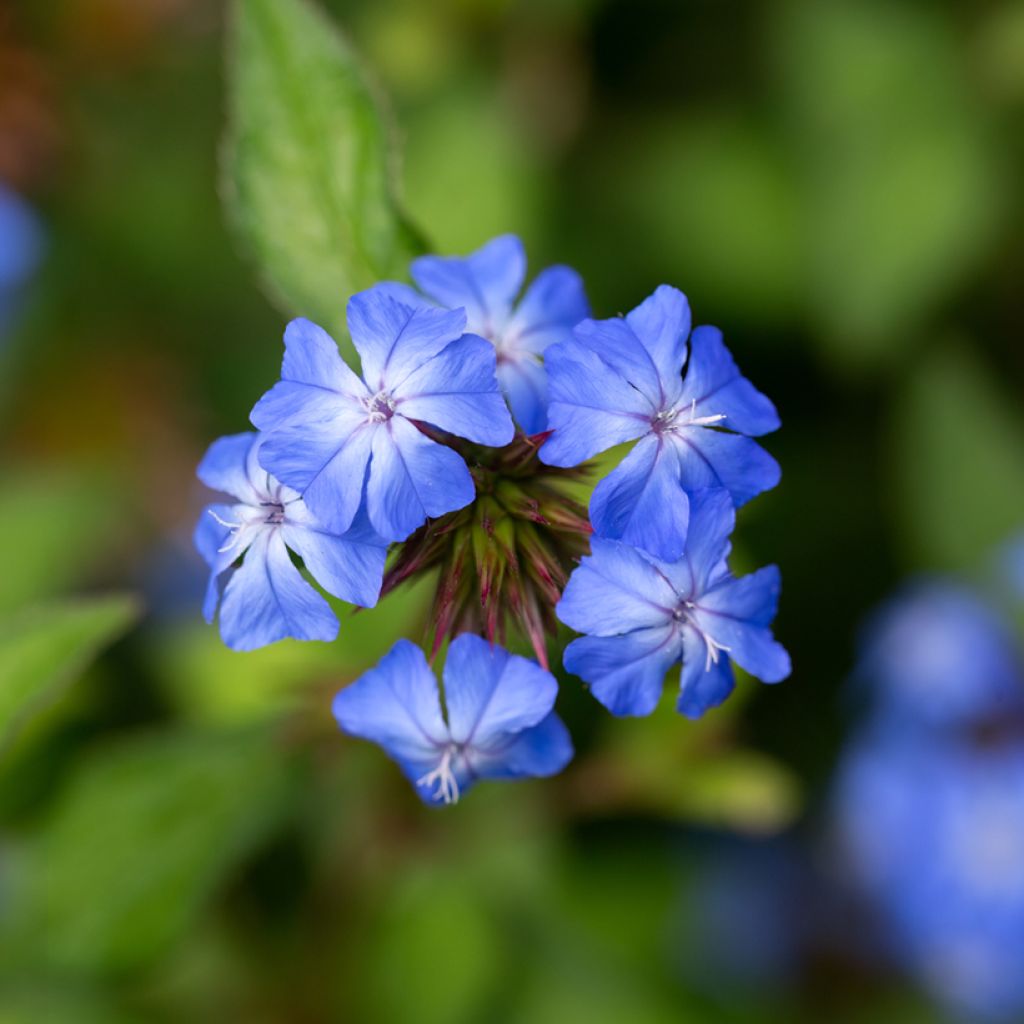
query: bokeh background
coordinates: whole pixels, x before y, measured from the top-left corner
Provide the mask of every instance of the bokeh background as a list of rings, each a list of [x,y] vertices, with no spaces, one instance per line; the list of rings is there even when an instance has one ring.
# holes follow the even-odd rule
[[[828,812],[835,770],[859,714],[848,684],[865,615],[916,571],[989,579],[1001,544],[1024,524],[1024,194],[1024,5],[1016,0],[783,0],[324,0],[390,101],[404,207],[438,252],[463,253],[508,230],[524,238],[533,268],[566,261],[582,272],[597,316],[629,310],[662,281],[685,289],[698,321],[718,324],[747,375],[778,404],[785,427],[767,443],[783,465],[783,484],[740,514],[738,564],[780,563],[785,587],[776,633],[793,654],[794,676],[773,689],[745,679],[727,706],[692,724],[664,705],[650,720],[614,721],[570,679],[558,703],[575,736],[579,756],[559,780],[481,787],[453,810],[429,811],[379,752],[335,733],[328,699],[404,634],[420,635],[427,592],[402,593],[344,623],[340,642],[231,654],[199,616],[204,574],[189,537],[204,496],[193,469],[210,439],[244,429],[250,404],[278,375],[284,313],[269,302],[221,214],[217,162],[225,115],[223,6],[213,0],[15,0],[0,9],[0,928],[0,1021],[495,1022],[931,1022],[943,1012],[913,977],[850,939],[863,908],[850,905]]]

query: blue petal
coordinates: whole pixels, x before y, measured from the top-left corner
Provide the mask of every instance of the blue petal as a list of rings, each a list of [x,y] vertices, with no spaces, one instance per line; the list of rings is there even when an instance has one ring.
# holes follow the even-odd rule
[[[258,504],[260,499],[258,492],[253,483],[251,471],[254,464],[251,458],[258,435],[252,431],[219,438],[211,444],[198,466],[197,477],[209,488],[232,496],[245,504]]]
[[[590,312],[582,280],[577,272],[566,266],[553,266],[540,273],[528,288],[504,334],[503,341],[512,348],[540,354],[551,344],[570,339],[572,327],[589,316]]]
[[[707,428],[687,428],[673,435],[679,454],[682,485],[689,491],[705,488],[722,487],[729,491],[735,505],[740,506],[755,496],[776,486],[781,476],[780,468],[776,460],[754,441],[744,436]]]
[[[573,328],[573,338],[576,343],[594,354],[635,391],[647,399],[647,407],[654,413],[666,406],[666,388],[651,355],[624,318],[617,317],[603,320],[586,319]]]
[[[246,552],[242,566],[234,572],[225,589],[220,610],[220,630],[225,643],[233,649],[241,651],[252,650],[288,637],[306,640],[333,641],[338,634],[338,622],[326,601],[305,581],[292,563],[279,530],[268,529],[259,534]]]
[[[721,570],[723,562],[729,551],[729,538],[735,526],[735,511],[729,493],[721,488],[706,488],[690,493],[690,521],[686,547],[686,564],[693,577],[689,592],[703,593]]]
[[[648,400],[596,355],[574,341],[550,346],[545,355],[549,389],[548,428],[554,432],[540,450],[541,461],[555,466],[574,466],[615,445],[641,437],[650,431],[652,417],[656,411]]]
[[[377,291],[388,296],[401,304],[414,308],[421,306],[436,308],[436,304],[432,302],[413,287],[403,282],[385,281],[377,283],[374,287]]]
[[[429,517],[437,517],[468,505],[475,498],[475,489],[471,475],[462,458],[451,449],[427,438],[402,416],[396,415],[383,427],[374,432],[372,461],[367,489],[367,510],[374,529],[388,540],[403,540]]]
[[[289,322],[285,332],[285,350],[280,381],[258,401],[250,414],[251,422],[261,430],[267,431],[281,427],[297,418],[309,421],[324,421],[339,412],[345,415],[362,408],[361,401],[368,393],[365,385],[342,360],[335,341],[319,326],[308,320],[300,318]]]
[[[561,771],[571,761],[574,751],[570,735],[561,719],[552,711],[539,724],[520,732],[495,736],[483,746],[475,745],[468,757],[474,774],[483,779],[516,779],[528,777],[549,777]]]
[[[514,435],[514,427],[504,400],[497,386],[495,348],[483,339],[472,335],[465,335],[411,373],[394,393],[398,410],[402,416],[431,424],[450,433],[484,445],[502,446],[510,442]]]
[[[388,290],[375,287],[352,296],[347,304],[347,321],[352,340],[362,360],[363,377],[371,391],[395,390],[407,376],[463,334],[465,326],[464,310],[441,310],[421,304],[414,307],[398,302],[388,294]]]
[[[553,676],[533,661],[512,654],[474,634],[461,634],[449,647],[444,673],[445,694],[451,738],[457,743],[478,746],[499,735],[514,733],[535,725],[550,712],[557,695],[557,683]]]
[[[708,663],[707,648],[699,634],[694,629],[686,629],[683,635],[683,661],[677,710],[688,718],[699,719],[709,708],[718,706],[726,700],[734,688],[734,676],[729,658],[720,652],[716,661]]]
[[[790,659],[784,648],[774,640],[768,626],[775,616],[781,584],[778,567],[768,566],[740,579],[725,579],[699,598],[692,619],[700,629],[728,651],[730,658],[751,674],[767,683],[779,682],[790,674]]]
[[[442,717],[437,683],[422,651],[408,640],[401,639],[378,664],[336,695],[333,704],[333,712],[343,732],[377,743],[392,757],[399,761],[413,780],[438,762],[442,750],[449,741],[448,730]]]
[[[223,505],[210,505],[204,509],[196,525],[193,536],[194,544],[198,552],[210,569],[203,605],[203,617],[209,623],[213,622],[218,604],[228,580],[227,572],[238,555],[238,551],[223,551],[231,534],[231,528],[222,524],[234,521],[235,511],[233,506]]]
[[[363,607],[374,607],[379,597],[388,544],[370,528],[355,526],[343,535],[337,535],[323,528],[311,516],[304,522],[296,522],[291,507],[282,529],[286,544],[302,558],[307,569],[320,586],[336,597]]]
[[[43,253],[43,233],[39,222],[31,206],[16,192],[0,181],[0,238],[4,238],[0,250],[0,290],[7,291],[22,286],[36,269]]]
[[[513,302],[521,287],[525,276],[526,260],[522,244],[513,234],[497,237],[466,258],[429,256],[416,259],[411,266],[411,275],[420,289],[444,307],[465,307],[468,331],[486,336],[497,332],[507,321]]]
[[[675,446],[652,434],[644,437],[616,468],[596,486],[590,502],[590,516],[595,532],[600,536],[619,540],[649,552],[657,558],[672,562],[681,558],[684,550],[689,516],[689,501],[679,482],[679,464]]]
[[[588,683],[594,696],[613,714],[620,716],[650,714],[658,703],[667,669],[680,657],[681,645],[678,629],[673,626],[664,626],[612,637],[582,637],[570,643],[566,649],[563,661],[566,670],[580,677]]]
[[[323,526],[338,534],[346,532],[352,524],[360,503],[374,435],[380,429],[370,424],[362,416],[351,415],[324,422],[295,421],[266,435],[259,448],[259,458],[262,465],[280,481],[301,494],[306,504]]]
[[[680,290],[667,285],[661,285],[642,303],[626,316],[626,322],[643,344],[657,368],[666,399],[671,402],[679,393],[681,386],[681,373],[687,350],[687,339],[690,332],[691,316],[687,298]]]
[[[556,609],[557,616],[564,623],[579,632],[607,636],[611,636],[670,622],[680,599],[668,581],[651,562],[639,552],[625,544],[594,538],[591,545],[592,554],[583,558],[571,575]]]
[[[725,418],[721,425],[729,430],[753,436],[758,436],[778,429],[780,421],[773,403],[742,376],[723,340],[722,334],[716,327],[702,326],[694,331],[691,340],[691,352],[680,403],[692,406],[695,417],[724,414]]]
[[[543,365],[535,357],[527,353],[517,358],[506,358],[497,365],[498,383],[516,422],[526,435],[531,435],[546,430],[548,398],[547,373]]]

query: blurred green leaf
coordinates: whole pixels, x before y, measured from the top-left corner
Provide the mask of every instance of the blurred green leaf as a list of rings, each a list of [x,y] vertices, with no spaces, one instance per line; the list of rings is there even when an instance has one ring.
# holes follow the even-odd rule
[[[727,703],[696,723],[682,718],[675,710],[677,694],[668,687],[655,714],[638,719],[616,719],[606,729],[600,751],[573,769],[565,779],[573,802],[579,811],[605,813],[619,809],[637,810],[671,819],[758,833],[775,831],[788,825],[800,809],[801,795],[797,779],[782,764],[754,751],[736,747],[731,740],[729,726],[757,684],[741,685]]]
[[[390,185],[390,164],[385,125],[355,55],[335,26],[307,0],[236,0],[233,7],[233,31],[229,48],[230,120],[223,170],[224,194],[231,221],[253,254],[271,290],[287,311],[308,316],[332,329],[344,345],[344,304],[351,294],[384,278],[405,277],[409,261],[422,245],[395,205]]]
[[[338,639],[330,644],[286,640],[252,652],[235,652],[225,647],[217,629],[200,622],[197,609],[194,624],[152,634],[155,669],[167,694],[190,720],[213,724],[235,724],[264,721],[319,699],[326,715],[334,692],[377,662],[400,636],[420,637],[428,597],[432,592],[433,580],[426,580],[388,594],[375,608],[357,610],[331,599],[341,623]]]
[[[482,891],[462,877],[461,872],[444,865],[411,867],[393,881],[384,905],[380,907],[373,932],[366,937],[368,954],[364,962],[367,1001],[365,1019],[400,1024],[414,1020],[422,1024],[448,1024],[486,1019],[487,997],[500,980],[507,955],[506,940]]]
[[[808,297],[825,342],[845,361],[871,363],[890,357],[913,339],[914,329],[971,272],[992,236],[1000,200],[993,159],[992,139],[964,68],[953,25],[933,6],[844,1],[826,3],[804,0],[789,7],[785,16],[772,19],[797,178],[805,209]]]
[[[234,865],[264,837],[284,810],[288,763],[266,733],[196,735],[177,733],[142,735],[98,749],[78,767],[52,813],[22,853],[6,940],[5,961],[49,964],[59,968],[90,972],[125,969],[148,961],[179,937]]]
[[[106,480],[80,470],[13,470],[7,469],[0,498],[0,614],[10,611],[36,599],[58,593],[79,580],[95,565],[120,524],[116,514],[116,489]]]
[[[56,989],[51,978],[49,984],[41,981],[35,985],[25,984],[23,980],[10,985],[0,983],[0,1024],[121,1024],[142,1024],[144,1017],[124,1010],[107,1001],[104,995],[88,988],[79,989],[66,984]]]
[[[699,297],[700,305],[730,308],[733,319],[747,318],[758,323],[791,315],[802,293],[800,197],[781,146],[766,130],[762,119],[723,109],[653,122],[637,138],[633,158],[624,164],[619,153],[604,154],[610,165],[603,171],[609,182],[614,180],[637,237],[643,239],[644,257],[673,268],[674,279],[685,283],[690,297]]]
[[[972,350],[953,347],[933,352],[917,365],[896,405],[891,471],[895,487],[904,551],[929,569],[977,570],[986,563],[995,547],[1021,528],[1024,513],[1024,421],[1009,395],[1002,392]]]
[[[139,614],[139,604],[129,595],[69,600],[59,604],[25,610],[0,621],[0,752],[5,749],[30,719],[53,703],[84,670],[104,647],[120,636]]]
[[[488,85],[469,81],[461,91],[444,94],[420,110],[411,112],[403,126],[408,133],[403,163],[406,195],[439,252],[466,253],[476,248],[488,238],[513,229],[528,241],[539,232],[545,186],[550,179],[549,169],[534,154],[529,143]]]

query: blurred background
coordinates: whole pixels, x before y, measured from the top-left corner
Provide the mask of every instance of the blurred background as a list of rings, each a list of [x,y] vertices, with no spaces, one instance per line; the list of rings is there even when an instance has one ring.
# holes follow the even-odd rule
[[[785,426],[766,443],[783,465],[783,483],[740,514],[737,567],[779,562],[785,585],[776,633],[793,654],[794,675],[777,688],[743,680],[728,705],[695,724],[675,715],[671,698],[648,720],[614,721],[569,678],[558,703],[577,741],[577,759],[558,780],[482,787],[452,810],[428,810],[380,752],[339,736],[329,715],[330,696],[404,635],[419,636],[429,591],[404,592],[343,623],[340,641],[232,654],[199,616],[205,575],[189,536],[205,497],[193,469],[212,438],[245,429],[252,401],[278,377],[284,314],[262,294],[257,271],[234,242],[220,207],[218,153],[225,120],[224,7],[214,0],[6,0],[0,17],[0,1021],[495,1022],[918,1022],[1024,1018],[1024,795],[1018,639],[1024,557],[1005,546],[1024,524],[1024,132],[1024,4],[1016,0],[718,0],[324,0],[389,100],[404,208],[437,252],[465,253],[506,230],[523,237],[533,269],[565,261],[583,273],[596,316],[628,311],[662,281],[686,290],[697,321],[718,324],[745,373],[778,404]],[[965,605],[929,599],[930,585],[953,587]]]

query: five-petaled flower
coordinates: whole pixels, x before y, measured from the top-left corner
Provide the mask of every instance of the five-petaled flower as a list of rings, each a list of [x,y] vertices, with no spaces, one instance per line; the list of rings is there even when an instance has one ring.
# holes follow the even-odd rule
[[[415,785],[420,796],[428,803],[453,803],[477,780],[552,776],[563,769],[574,753],[565,725],[552,710],[557,692],[557,681],[533,661],[513,655],[475,635],[463,634],[450,644],[443,675],[447,721],[443,715],[437,681],[419,647],[400,639],[379,664],[335,696],[333,711],[340,726],[346,733],[378,743]]]
[[[790,673],[790,660],[784,648],[773,639],[769,626],[775,614],[780,586],[778,567],[770,566],[744,577],[733,578],[726,563],[735,516],[729,494],[721,488],[699,490],[691,495],[689,534],[682,559],[668,563],[620,542],[594,538],[591,553],[574,572],[556,609],[560,620],[585,636],[570,643],[564,654],[564,667],[589,683],[596,698],[617,716],[650,714],[658,702],[667,670],[681,659],[682,665],[678,710],[694,719],[729,696],[734,684],[731,660],[765,682],[778,682]]]
[[[687,352],[691,318],[686,296],[665,284],[623,318],[584,321],[573,330],[573,339],[551,346],[545,356],[551,398],[547,423],[554,433],[541,450],[541,460],[557,466],[574,466],[615,445],[639,439],[632,451],[595,489],[589,509],[596,535],[621,540],[670,562],[679,559],[684,551],[689,513],[688,492],[709,487],[723,487],[737,506],[775,485],[780,477],[779,465],[751,438],[778,429],[779,420],[773,403],[740,374],[716,327],[695,328]]]
[[[546,643],[561,621],[584,634],[566,647],[563,662],[614,715],[649,714],[658,703],[668,669],[682,662],[679,711],[693,718],[724,701],[733,688],[733,662],[768,683],[790,672],[789,656],[771,634],[780,578],[774,565],[737,580],[727,565],[736,507],[779,482],[779,465],[752,439],[780,426],[775,407],[739,371],[715,327],[691,328],[687,298],[664,285],[625,317],[592,321],[580,276],[562,265],[545,269],[518,300],[527,269],[522,244],[512,235],[494,239],[466,258],[424,256],[410,265],[416,286],[385,281],[349,299],[346,319],[363,375],[349,369],[328,333],[304,318],[287,325],[281,379],[255,405],[250,418],[261,433],[221,438],[199,466],[203,482],[235,496],[236,504],[209,506],[194,537],[211,570],[204,612],[210,622],[219,609],[225,643],[243,651],[287,637],[333,640],[339,624],[327,601],[304,578],[292,557],[328,593],[363,606],[424,572],[438,575],[432,612],[435,651],[450,636],[442,691],[421,649],[405,640],[334,699],[334,713],[343,731],[378,743],[399,765],[428,804],[452,803],[477,780],[553,775],[574,755],[568,731],[553,710],[558,684],[546,668]],[[589,518],[571,490],[592,455],[633,440],[638,444],[592,492]],[[511,623],[532,643],[540,664],[511,654],[496,644]],[[402,543],[382,583],[389,543]]]
[[[473,480],[461,455],[425,435],[416,425],[416,420],[482,445],[501,446],[513,440],[514,427],[497,385],[495,349],[481,338],[464,334],[465,312],[406,306],[379,287],[352,296],[347,307],[348,327],[362,362],[362,379],[343,362],[335,343],[325,331],[305,319],[294,320],[286,329],[282,379],[255,405],[250,419],[267,436],[260,450],[260,463],[283,483],[300,493],[315,516],[339,533],[350,528],[363,498],[371,525],[386,540],[402,540],[426,520],[469,505],[475,494]]]
[[[380,591],[387,545],[360,515],[347,532],[340,536],[317,521],[297,493],[279,483],[257,464],[260,436],[252,432],[220,438],[210,446],[198,469],[198,477],[211,488],[234,497],[235,504],[212,504],[204,510],[195,530],[195,544],[211,570],[203,609],[207,622],[212,622],[220,604],[220,630],[225,643],[235,650],[251,650],[287,637],[331,641],[338,635],[338,620],[325,599],[305,580],[290,558],[289,548],[301,556],[309,573],[329,594],[361,606],[374,606]]]
[[[467,315],[466,331],[484,337],[494,345],[497,358],[497,379],[519,427],[528,435],[544,431],[547,420],[547,384],[542,355],[550,345],[571,338],[571,328],[590,314],[581,277],[569,267],[558,265],[543,270],[515,305],[526,275],[526,256],[521,242],[514,234],[497,237],[467,257],[426,256],[413,261],[410,270],[414,281],[428,300],[448,309],[463,307]],[[423,296],[405,284],[387,283],[390,293],[408,304],[423,303]]]

